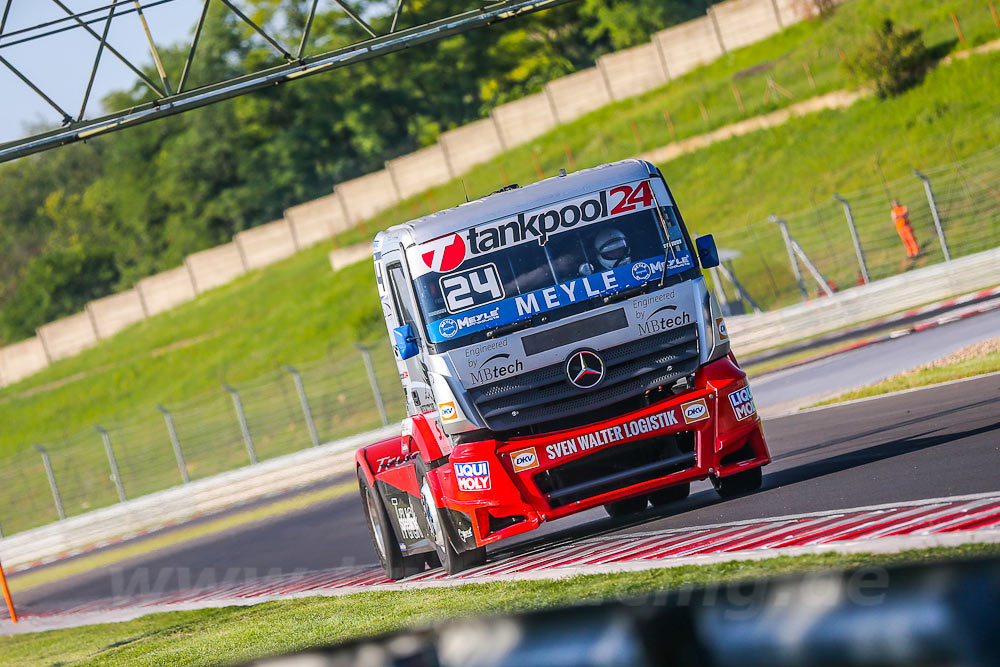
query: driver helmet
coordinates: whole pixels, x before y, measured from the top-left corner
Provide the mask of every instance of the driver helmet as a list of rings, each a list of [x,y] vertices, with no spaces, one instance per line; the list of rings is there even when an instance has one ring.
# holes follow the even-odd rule
[[[630,250],[624,233],[616,228],[610,228],[599,231],[595,238],[594,243],[598,261],[603,268],[610,269],[630,262]]]

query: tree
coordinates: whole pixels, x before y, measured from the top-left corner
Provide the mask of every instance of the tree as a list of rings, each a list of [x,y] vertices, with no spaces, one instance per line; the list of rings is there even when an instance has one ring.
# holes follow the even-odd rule
[[[920,81],[925,73],[928,61],[928,54],[922,38],[922,30],[909,28],[897,29],[891,18],[885,18],[877,29],[848,58],[845,63],[846,69],[862,83],[873,85],[879,98],[883,99],[900,94]]]

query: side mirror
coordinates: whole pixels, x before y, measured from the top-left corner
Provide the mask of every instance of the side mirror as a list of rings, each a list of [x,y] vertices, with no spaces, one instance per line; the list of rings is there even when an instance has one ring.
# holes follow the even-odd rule
[[[412,324],[407,324],[393,329],[394,344],[402,360],[408,359],[418,354],[419,348]]]
[[[703,268],[707,269],[716,267],[720,265],[720,260],[718,250],[713,235],[709,234],[696,239],[695,244],[700,262]]]

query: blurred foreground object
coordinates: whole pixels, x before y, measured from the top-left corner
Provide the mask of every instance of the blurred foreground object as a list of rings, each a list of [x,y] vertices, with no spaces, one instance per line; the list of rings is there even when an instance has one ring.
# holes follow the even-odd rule
[[[731,583],[659,593],[607,603],[549,610],[507,617],[458,619],[431,629],[402,632],[375,640],[367,640],[254,663],[260,667],[397,666],[539,667],[589,665],[613,666],[672,665],[736,667],[812,665],[879,666],[904,665],[1000,665],[1000,644],[995,640],[1000,626],[1000,559],[981,561],[888,568],[874,567],[845,572],[820,572],[782,579]]]

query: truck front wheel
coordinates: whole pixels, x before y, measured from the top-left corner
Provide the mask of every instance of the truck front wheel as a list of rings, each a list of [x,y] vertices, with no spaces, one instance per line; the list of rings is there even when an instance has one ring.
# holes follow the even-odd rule
[[[486,550],[484,546],[462,551],[455,549],[455,530],[447,514],[437,507],[437,503],[426,476],[427,469],[421,460],[417,460],[415,467],[421,496],[420,500],[424,511],[425,533],[432,543],[443,567],[450,574],[455,574],[485,563],[486,559]]]
[[[721,498],[726,499],[752,492],[758,490],[762,484],[762,471],[761,467],[756,467],[730,476],[722,477],[710,476],[711,482],[715,490]]]
[[[655,507],[660,507],[684,500],[689,496],[690,490],[690,483],[683,483],[652,492],[649,496],[650,503]]]
[[[390,580],[398,580],[418,573],[424,570],[427,556],[421,554],[404,557],[399,547],[399,542],[379,495],[368,483],[363,473],[359,468],[357,472],[363,510],[374,548],[383,569]]]
[[[610,517],[617,518],[639,513],[645,510],[648,504],[648,499],[645,495],[629,498],[604,505],[605,510]]]

